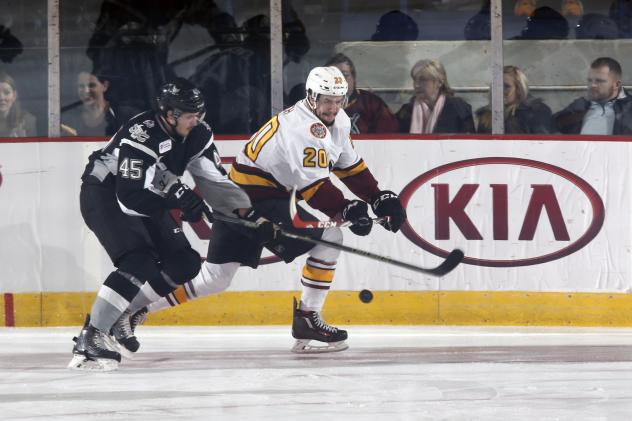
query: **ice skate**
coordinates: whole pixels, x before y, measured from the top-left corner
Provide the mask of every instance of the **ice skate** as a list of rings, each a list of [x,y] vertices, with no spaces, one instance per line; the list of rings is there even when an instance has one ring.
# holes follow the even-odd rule
[[[345,341],[347,338],[347,332],[327,324],[316,311],[306,311],[300,310],[296,298],[294,298],[293,315],[292,336],[297,340],[291,350],[293,353],[319,353],[343,351],[349,347]],[[313,345],[311,341],[319,341],[325,345]]]
[[[132,359],[140,347],[140,343],[134,334],[136,327],[143,323],[147,317],[147,308],[143,308],[132,315],[126,310],[113,326],[110,332],[112,336],[106,336],[106,342],[110,348],[117,349],[124,358]]]
[[[90,325],[90,316],[88,315],[79,336],[74,338],[75,344],[73,348],[73,357],[67,367],[76,370],[99,371],[111,371],[116,370],[121,359],[120,354],[107,348],[105,341],[106,334],[102,332]]]

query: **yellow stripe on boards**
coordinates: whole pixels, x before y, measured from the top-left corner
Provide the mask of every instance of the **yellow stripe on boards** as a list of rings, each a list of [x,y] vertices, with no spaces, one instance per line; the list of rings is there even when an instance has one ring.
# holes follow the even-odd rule
[[[364,303],[359,300],[357,291],[330,291],[323,312],[324,319],[335,325],[370,324],[405,325],[479,325],[632,327],[632,294],[586,293],[493,292],[467,291],[420,292],[400,291],[373,291],[374,299],[369,303]],[[290,325],[292,317],[292,297],[300,297],[300,291],[249,291],[245,292],[225,292],[221,294],[192,300],[185,304],[151,314],[147,325]],[[96,293],[74,292],[52,292],[48,293],[14,293],[15,326],[19,327],[34,326],[80,326],[90,309]]]

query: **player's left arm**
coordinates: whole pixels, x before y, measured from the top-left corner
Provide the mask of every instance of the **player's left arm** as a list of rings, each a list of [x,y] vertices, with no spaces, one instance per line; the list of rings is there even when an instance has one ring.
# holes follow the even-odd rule
[[[187,167],[204,199],[213,209],[226,214],[231,214],[239,209],[247,209],[251,208],[251,202],[247,195],[244,191],[228,178],[226,170],[223,168],[220,155],[214,143],[211,143],[200,156],[192,160]]]
[[[397,232],[406,219],[406,213],[399,199],[398,195],[389,190],[380,190],[377,181],[364,161],[359,156],[353,147],[353,145],[350,138],[348,145],[346,145],[335,166],[333,172],[354,194],[370,204],[374,213],[379,217],[389,217],[389,220],[383,225],[386,229],[393,232]]]

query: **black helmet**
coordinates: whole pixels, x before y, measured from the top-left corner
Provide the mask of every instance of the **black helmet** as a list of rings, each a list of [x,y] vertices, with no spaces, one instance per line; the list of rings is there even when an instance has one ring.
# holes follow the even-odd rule
[[[522,34],[518,39],[567,39],[569,31],[569,25],[567,19],[554,9],[546,6],[536,8],[526,20],[526,27],[522,30]]]
[[[582,16],[575,29],[577,39],[614,39],[619,38],[619,29],[615,21],[604,15],[593,13],[589,13]]]
[[[186,79],[178,78],[163,85],[157,100],[159,111],[166,118],[168,111],[172,110],[176,119],[182,113],[205,113],[205,106],[202,94],[198,88]]]
[[[400,41],[417,40],[419,33],[419,29],[417,24],[412,17],[398,10],[393,10],[381,16],[376,27],[376,32],[371,36],[371,41]]]

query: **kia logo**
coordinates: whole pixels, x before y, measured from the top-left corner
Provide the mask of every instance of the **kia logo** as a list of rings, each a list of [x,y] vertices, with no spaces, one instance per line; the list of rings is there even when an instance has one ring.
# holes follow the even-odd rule
[[[466,251],[465,264],[494,267],[513,267],[540,264],[565,257],[583,248],[598,234],[604,222],[605,212],[603,201],[593,187],[577,175],[554,165],[532,160],[508,157],[486,157],[453,162],[428,171],[412,180],[401,192],[400,198],[409,218],[402,227],[403,234],[412,242],[427,251],[441,257],[446,257],[452,247],[461,247]]]

